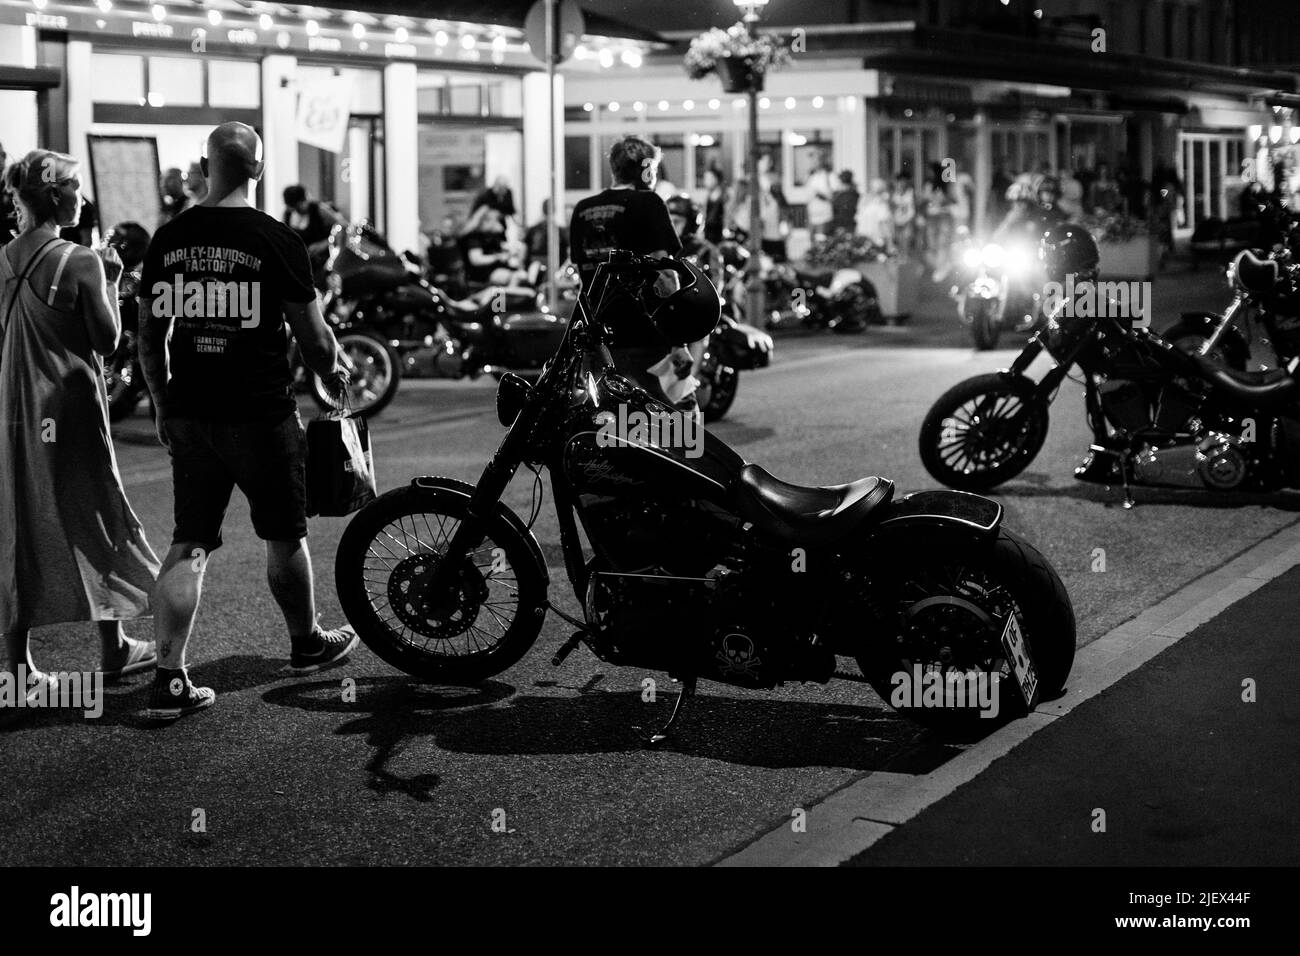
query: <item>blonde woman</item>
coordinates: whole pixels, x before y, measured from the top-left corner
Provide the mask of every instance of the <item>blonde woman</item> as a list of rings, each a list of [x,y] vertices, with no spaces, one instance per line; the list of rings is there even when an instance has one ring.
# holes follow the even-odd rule
[[[78,163],[72,156],[36,149],[4,169],[3,186],[16,205],[19,227],[17,237],[0,250],[0,624],[5,656],[0,666],[16,676],[25,668],[30,696],[51,689],[52,677],[37,670],[30,655],[29,628],[75,621],[97,621],[102,643],[102,670],[110,679],[143,670],[156,664],[155,644],[126,638],[120,622],[146,614],[159,565],[123,492],[108,427],[107,402],[101,357],[114,352],[121,333],[117,285],[123,267],[116,253],[106,247],[98,252],[59,238],[60,228],[77,222],[83,201]]]

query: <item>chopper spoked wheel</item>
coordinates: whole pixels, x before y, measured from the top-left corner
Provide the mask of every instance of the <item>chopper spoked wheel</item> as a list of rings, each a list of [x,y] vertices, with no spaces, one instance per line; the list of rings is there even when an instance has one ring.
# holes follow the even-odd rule
[[[442,590],[435,594],[430,581],[465,514],[468,496],[448,489],[409,486],[385,493],[358,512],[342,535],[336,560],[336,585],[343,611],[365,644],[385,661],[418,678],[444,683],[474,683],[504,671],[520,659],[539,635],[546,610],[547,574],[520,529],[500,511],[490,518],[483,541],[459,561],[459,567]]]
[[[920,431],[919,448],[922,461],[931,476],[949,487],[970,491],[988,490],[1016,476],[1033,461],[1045,440],[1048,427],[1047,405],[1034,394],[1031,382],[994,373],[974,377],[956,385],[941,396],[926,415]]]
[[[367,417],[380,413],[393,399],[399,387],[402,374],[402,363],[395,349],[379,335],[368,330],[352,329],[337,336],[339,346],[352,363],[348,393],[349,406],[358,416]],[[318,376],[314,372],[309,374],[311,395],[318,406],[327,412],[339,407],[329,394]]]
[[[869,592],[873,613],[881,625],[880,638],[858,655],[859,668],[877,693],[904,716],[959,738],[986,732],[1010,718],[1024,714],[1027,708],[1001,637],[1012,615],[1038,678],[1038,701],[1054,699],[1064,686],[1074,659],[1076,634],[1073,610],[1061,580],[1041,553],[1014,534],[1002,528],[996,540],[982,543],[948,537],[914,541],[889,557],[889,566],[873,570]],[[935,694],[922,695],[928,684]]]

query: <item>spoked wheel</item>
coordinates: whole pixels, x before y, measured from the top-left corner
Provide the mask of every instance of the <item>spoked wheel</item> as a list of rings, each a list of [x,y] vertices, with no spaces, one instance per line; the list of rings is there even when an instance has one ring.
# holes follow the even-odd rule
[[[445,683],[475,683],[508,669],[528,650],[540,631],[546,608],[546,574],[518,529],[500,513],[491,518],[485,540],[459,561],[447,587],[435,594],[429,582],[464,515],[468,497],[445,489],[425,489],[412,486],[390,491],[359,511],[341,538],[336,563],[336,586],[344,613],[366,645],[388,663],[418,678]]]
[[[377,414],[391,402],[397,391],[401,378],[401,363],[394,348],[377,335],[355,330],[338,335],[338,344],[353,364],[349,389],[350,408],[363,417]],[[313,398],[320,408],[328,411],[338,407],[326,390],[319,377],[311,372],[310,387]]]
[[[1036,396],[1031,382],[994,373],[974,377],[956,385],[937,400],[923,421],[919,441],[922,461],[930,475],[947,486],[967,491],[983,491],[994,487],[1017,475],[1030,464],[1041,448],[1048,430],[1047,404]]]
[[[883,629],[876,642],[857,657],[860,668],[878,694],[902,714],[922,724],[959,736],[990,730],[1007,719],[1024,714],[1027,706],[1001,638],[1012,615],[1037,675],[1039,702],[1056,697],[1065,685],[1075,654],[1075,620],[1069,597],[1053,568],[1035,548],[1003,528],[996,541],[981,544],[944,537],[890,555],[889,565],[870,575],[873,612]]]
[[[711,423],[722,419],[727,413],[734,402],[738,386],[738,372],[729,366],[719,365],[714,369],[713,373],[704,377],[697,386],[696,397],[705,423]]]

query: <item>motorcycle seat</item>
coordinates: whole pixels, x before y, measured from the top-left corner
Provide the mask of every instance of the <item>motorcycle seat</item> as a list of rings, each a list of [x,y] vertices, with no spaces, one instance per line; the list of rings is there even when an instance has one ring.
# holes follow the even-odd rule
[[[1272,259],[1260,259],[1249,250],[1243,250],[1237,257],[1235,262],[1237,278],[1243,288],[1257,294],[1265,294],[1272,290],[1279,280],[1279,263]]]
[[[795,268],[797,281],[803,286],[825,286],[830,284],[834,275],[834,270],[816,270],[800,268]]]
[[[1240,371],[1225,367],[1204,356],[1191,355],[1201,375],[1210,382],[1241,401],[1261,405],[1271,405],[1293,400],[1300,392],[1300,382],[1283,369],[1272,369],[1264,371]]]
[[[799,486],[779,480],[758,465],[746,464],[741,470],[737,487],[738,504],[741,517],[781,542],[793,545],[827,545],[842,539],[864,522],[872,512],[888,504],[892,500],[894,486],[891,480],[875,477],[867,477],[842,485],[819,487]]]

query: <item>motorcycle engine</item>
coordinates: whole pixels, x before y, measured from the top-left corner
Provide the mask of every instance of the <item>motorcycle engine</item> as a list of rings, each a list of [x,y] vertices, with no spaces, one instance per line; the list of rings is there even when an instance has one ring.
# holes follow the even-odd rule
[[[1103,413],[1112,427],[1123,434],[1131,436],[1147,431],[1174,433],[1183,430],[1196,413],[1199,403],[1192,393],[1176,382],[1153,387],[1145,387],[1131,380],[1116,379],[1103,382],[1097,387]]]
[[[1192,488],[1207,488],[1211,490],[1224,491],[1236,489],[1249,477],[1251,459],[1239,437],[1211,431],[1197,441],[1158,449],[1149,447],[1135,456],[1133,462],[1135,480],[1142,484]]]
[[[691,580],[645,573],[633,575],[595,570],[588,582],[586,608],[588,625],[611,663],[643,667],[683,675],[690,674],[728,684],[752,688],[771,688],[788,679],[827,681],[834,671],[835,658],[828,648],[813,637],[794,634],[782,625],[769,600],[751,592],[737,580],[740,576],[721,571],[706,579]]]

